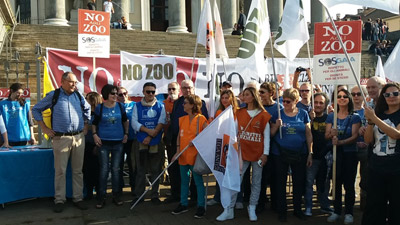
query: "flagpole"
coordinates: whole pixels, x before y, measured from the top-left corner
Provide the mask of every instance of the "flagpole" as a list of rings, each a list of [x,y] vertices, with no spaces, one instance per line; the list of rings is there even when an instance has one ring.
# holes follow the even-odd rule
[[[190,80],[192,80],[192,76],[194,68],[195,58],[197,50],[198,42],[197,43],[197,39],[196,37],[196,42],[194,52],[194,56],[193,57],[191,71],[190,76]]]
[[[314,86],[312,77],[311,58],[309,43],[308,39],[307,42],[307,49],[308,53],[309,65],[310,77],[309,77],[311,85],[311,104],[313,110],[314,108]]]
[[[329,11],[326,6],[324,6],[325,10],[327,13],[330,19],[331,24],[335,31],[337,37],[341,46],[341,47],[345,54],[347,60],[352,72],[354,77],[356,81],[356,83],[359,88],[361,92],[363,99],[365,105],[368,105],[364,92],[362,90],[359,79],[358,78],[356,75],[354,68],[352,64],[349,56],[342,40],[341,36],[340,36],[336,26],[333,19],[330,14]]]
[[[270,31],[270,44],[271,52],[272,62],[273,74],[274,74],[276,90],[277,104],[278,119],[281,119],[280,107],[279,100],[279,90],[278,81],[275,68],[274,55],[272,40],[272,36]],[[279,130],[281,140],[282,138],[282,129],[280,125]]]
[[[333,145],[333,156],[332,175],[332,183],[333,187],[332,192],[332,200],[335,200],[336,196],[336,171],[337,145]],[[337,85],[335,85],[334,94],[334,116],[333,129],[337,129],[337,96],[338,92],[337,89]]]
[[[136,201],[130,208],[131,211],[139,202],[152,187],[160,178],[167,170],[189,147],[189,145],[187,145],[177,156],[172,162],[170,162],[167,166],[155,179],[145,191]]]

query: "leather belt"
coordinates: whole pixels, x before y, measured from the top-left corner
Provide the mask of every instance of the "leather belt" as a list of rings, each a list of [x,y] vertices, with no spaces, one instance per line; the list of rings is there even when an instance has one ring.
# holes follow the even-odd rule
[[[78,131],[76,132],[70,132],[66,133],[58,132],[55,133],[55,136],[73,136],[81,133],[83,131]]]

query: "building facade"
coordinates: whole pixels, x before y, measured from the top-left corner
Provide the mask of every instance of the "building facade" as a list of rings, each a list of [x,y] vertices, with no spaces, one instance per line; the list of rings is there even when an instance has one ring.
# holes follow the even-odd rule
[[[123,16],[127,18],[132,28],[147,31],[162,31],[184,33],[191,32],[196,33],[199,19],[204,0],[112,0],[115,12],[111,21],[116,21]],[[85,8],[89,0],[9,0],[15,11],[20,7],[21,22],[25,23],[64,26],[77,24],[77,10],[80,8]],[[243,9],[246,16],[252,0],[216,0],[219,7],[224,31],[227,35],[231,33],[234,25],[237,22],[240,10]],[[284,7],[284,0],[267,0],[268,4],[272,31],[277,31]],[[325,14],[322,6],[318,0],[311,0],[311,23],[325,21]],[[96,6],[97,10],[102,10],[103,0],[96,0]],[[214,0],[210,0],[212,4]]]

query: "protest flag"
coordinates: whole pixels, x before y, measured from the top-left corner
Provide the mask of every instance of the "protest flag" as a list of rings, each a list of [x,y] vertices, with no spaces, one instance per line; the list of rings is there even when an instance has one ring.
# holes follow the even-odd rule
[[[392,13],[399,14],[399,0],[320,0],[321,3],[328,8],[329,8],[336,5],[343,4],[350,4],[362,6],[379,9],[387,11]]]
[[[56,89],[53,86],[48,68],[48,65],[45,58],[43,61],[44,67],[43,86],[43,97],[44,97],[50,92]],[[48,109],[46,109],[43,113],[43,120],[44,122],[47,127],[52,128],[51,119],[51,112],[50,108]],[[48,140],[49,138],[47,134],[44,134],[44,137]]]
[[[400,41],[398,41],[396,45],[386,62],[383,68],[387,79],[391,81],[400,82],[400,76],[398,70],[399,70],[400,60]]]
[[[222,26],[220,15],[217,3],[216,4],[216,0],[214,0],[214,4],[213,8],[215,25],[215,44],[216,54],[218,54],[221,60],[225,63],[229,58],[225,44],[224,36]]]
[[[287,0],[284,9],[282,18],[274,44],[275,49],[277,49],[281,54],[287,58],[292,61],[295,59],[301,48],[309,39],[308,27],[304,16],[303,5],[301,0]]]
[[[225,110],[204,129],[192,142],[203,159],[211,170],[220,185],[221,193],[221,203],[224,208],[228,207],[231,201],[232,196],[240,191],[240,171],[239,156],[237,140],[237,133],[233,113],[232,106],[230,106]]]
[[[383,78],[385,81],[386,79],[385,72],[383,66],[382,61],[380,56],[378,56],[377,67],[376,65],[375,76],[377,76]]]

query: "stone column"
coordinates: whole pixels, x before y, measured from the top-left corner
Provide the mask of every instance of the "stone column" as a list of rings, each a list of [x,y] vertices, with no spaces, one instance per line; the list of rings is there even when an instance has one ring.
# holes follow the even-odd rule
[[[193,34],[197,34],[199,23],[199,21],[201,13],[202,7],[203,5],[201,0],[191,0],[191,14],[192,28],[192,32]]]
[[[283,13],[283,0],[268,0],[268,10],[270,21],[270,27],[271,31],[275,32],[278,30],[280,21]]]
[[[317,22],[325,22],[327,17],[326,16],[325,8],[323,6],[319,1],[320,0],[311,0],[311,33],[314,33],[314,24]]]
[[[65,0],[47,0],[45,1],[45,5],[46,11],[45,9],[46,14],[46,18],[44,22],[44,25],[63,26],[69,26],[67,21],[66,18],[66,13]]]
[[[185,10],[185,0],[169,0],[168,3],[169,27],[167,28],[167,32],[178,33],[188,33],[188,28],[186,27]]]
[[[116,22],[124,16],[128,21],[129,22],[130,15],[129,17],[130,9],[130,0],[113,0],[114,13],[111,21],[115,21]],[[128,23],[128,29],[131,29],[131,25],[132,24]]]
[[[229,35],[232,33],[234,24],[237,23],[238,18],[236,17],[238,16],[237,1],[235,0],[221,0],[221,3],[219,8],[220,10],[221,20],[223,28],[223,31],[225,35]]]

